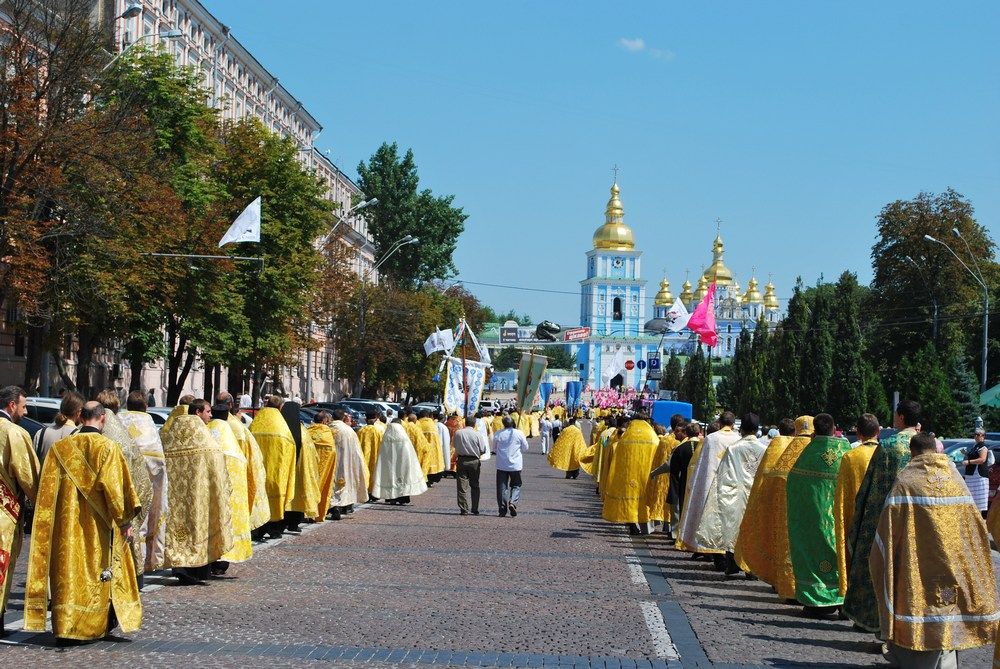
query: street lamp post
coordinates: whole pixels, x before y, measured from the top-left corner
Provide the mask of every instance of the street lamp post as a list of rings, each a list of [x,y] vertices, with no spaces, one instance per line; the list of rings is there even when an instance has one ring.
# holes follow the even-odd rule
[[[156,37],[164,40],[171,39],[169,40],[178,39],[183,36],[183,32],[178,29],[172,29],[154,34],[152,33],[141,36],[127,46],[119,53],[112,58],[101,70],[102,73],[106,71],[131,49],[140,43],[144,40]]]
[[[981,275],[973,271],[955,252],[948,244],[925,233],[925,240],[939,244],[947,249],[980,286],[983,291],[983,332],[981,374],[981,391],[987,390],[988,352],[989,308],[989,293],[987,285]],[[953,229],[954,234],[964,240],[957,229]]]
[[[359,330],[359,354],[356,358],[355,367],[355,374],[354,393],[356,397],[361,395],[361,377],[365,362],[365,357],[366,315],[366,289],[367,279],[370,274],[376,271],[396,252],[404,246],[418,243],[419,239],[410,235],[406,235],[394,244],[389,250],[373,267],[362,274],[359,299],[360,303]]]
[[[939,305],[935,294],[932,290],[920,265],[909,255],[904,255],[903,258],[914,265],[931,299],[933,309],[932,336],[935,346],[937,345],[938,333],[938,325]]]

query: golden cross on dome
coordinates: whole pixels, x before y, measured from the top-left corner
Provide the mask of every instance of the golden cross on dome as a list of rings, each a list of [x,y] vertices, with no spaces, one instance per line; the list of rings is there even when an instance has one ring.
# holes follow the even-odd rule
[[[618,164],[614,164],[612,168],[613,175],[614,179],[614,182],[617,183],[617,178],[619,170]]]
[[[717,225],[717,233],[721,233],[721,227],[722,219],[717,217],[716,221]]]

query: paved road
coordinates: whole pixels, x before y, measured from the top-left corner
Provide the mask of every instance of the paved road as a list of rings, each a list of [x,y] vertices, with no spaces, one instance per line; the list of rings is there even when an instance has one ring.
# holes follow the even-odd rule
[[[632,541],[623,530],[599,521],[599,505],[589,478],[566,481],[537,452],[527,455],[524,493],[518,518],[497,518],[492,460],[484,468],[483,516],[458,516],[452,480],[443,481],[407,508],[368,505],[343,521],[312,526],[301,536],[270,543],[248,563],[230,567],[230,576],[203,587],[175,587],[168,578],[151,577],[144,592],[145,626],[129,641],[102,642],[79,648],[55,649],[51,635],[13,634],[0,649],[3,666],[105,666],[112,663],[192,667],[255,664],[302,667],[533,666],[594,667],[885,666],[868,636],[852,632],[846,623],[804,620],[794,608],[781,606],[763,583],[726,580],[702,563],[692,563],[656,536]],[[963,656],[963,666],[987,666],[991,648]],[[26,555],[22,557],[11,605],[20,606]]]

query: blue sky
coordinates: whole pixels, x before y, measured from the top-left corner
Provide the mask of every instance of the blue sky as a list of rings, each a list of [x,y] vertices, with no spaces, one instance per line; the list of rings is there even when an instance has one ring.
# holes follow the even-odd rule
[[[721,218],[728,263],[744,288],[754,266],[762,285],[772,273],[779,297],[787,298],[797,275],[809,283],[851,269],[868,283],[875,216],[888,201],[952,187],[967,196],[996,240],[1000,213],[1000,51],[1000,3],[994,2],[590,2],[377,2],[201,0],[325,126],[317,145],[349,174],[385,140],[413,148],[424,187],[455,198],[470,216],[455,256],[461,279],[574,293],[583,274],[592,233],[602,222],[614,163],[619,166],[625,217],[642,252],[649,302],[665,269],[676,295],[688,269],[696,275],[710,260],[716,218]],[[573,325],[579,320],[579,299],[573,295],[467,285],[486,303]]]

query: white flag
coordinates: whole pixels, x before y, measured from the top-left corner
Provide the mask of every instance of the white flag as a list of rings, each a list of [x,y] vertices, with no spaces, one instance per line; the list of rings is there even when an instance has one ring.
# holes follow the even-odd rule
[[[605,371],[605,377],[607,381],[610,385],[610,380],[626,370],[625,348],[621,347],[617,351],[609,363]]]
[[[450,329],[442,331],[436,328],[435,332],[430,335],[425,342],[424,349],[427,356],[429,356],[433,353],[439,351],[449,353],[454,347],[455,343],[453,334]]]
[[[248,205],[232,224],[219,243],[220,248],[228,243],[237,242],[260,242],[261,216],[261,197],[258,197]]]
[[[687,326],[691,316],[678,296],[673,305],[666,313],[666,319],[668,323],[668,329],[673,332],[679,332]]]
[[[487,348],[480,343],[478,339],[470,328],[468,332],[477,351],[480,358],[480,362],[487,366],[492,366],[492,360]]]

